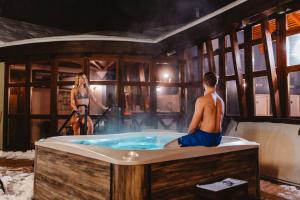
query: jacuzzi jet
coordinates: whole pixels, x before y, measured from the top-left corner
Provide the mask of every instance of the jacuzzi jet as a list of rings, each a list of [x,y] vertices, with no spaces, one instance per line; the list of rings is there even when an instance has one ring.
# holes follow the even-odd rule
[[[139,154],[137,152],[133,151],[129,151],[127,155],[123,156],[122,158],[127,161],[134,161],[138,160]]]

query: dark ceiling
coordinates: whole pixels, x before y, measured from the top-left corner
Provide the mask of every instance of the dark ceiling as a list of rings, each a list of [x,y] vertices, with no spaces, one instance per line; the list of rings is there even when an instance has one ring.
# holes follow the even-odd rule
[[[141,33],[152,28],[171,25],[183,24],[212,12],[235,0],[0,0],[0,17],[8,18],[45,26],[57,28],[66,31],[76,33],[83,33],[105,31],[130,32]],[[198,16],[195,12],[198,11]]]

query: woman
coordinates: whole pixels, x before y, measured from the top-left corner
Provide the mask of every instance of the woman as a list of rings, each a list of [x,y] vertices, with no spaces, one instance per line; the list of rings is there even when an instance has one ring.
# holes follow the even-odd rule
[[[84,105],[88,107],[89,106],[90,98],[100,107],[104,110],[109,109],[100,103],[98,103],[91,90],[89,87],[87,78],[85,74],[83,73],[79,73],[76,78],[74,87],[71,91],[71,106],[74,111],[76,111],[71,121],[74,133],[74,135],[80,135],[80,124],[84,124],[84,121],[85,107],[79,105]],[[87,122],[87,134],[89,135],[93,134],[93,122],[89,116],[88,115]]]

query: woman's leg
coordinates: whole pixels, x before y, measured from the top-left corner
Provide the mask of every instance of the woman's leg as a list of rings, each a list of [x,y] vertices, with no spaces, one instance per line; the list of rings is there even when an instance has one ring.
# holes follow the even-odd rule
[[[94,127],[92,119],[88,116],[87,123],[87,127],[88,131],[87,129],[87,135],[92,135],[93,133],[93,125]]]
[[[80,126],[79,117],[73,117],[72,122],[71,122],[74,134],[75,135],[80,135]]]

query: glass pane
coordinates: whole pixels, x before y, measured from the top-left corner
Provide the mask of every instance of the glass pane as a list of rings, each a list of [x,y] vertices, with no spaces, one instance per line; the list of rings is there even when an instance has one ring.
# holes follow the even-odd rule
[[[209,65],[208,60],[206,57],[204,60],[204,66],[203,75],[207,72],[209,72]]]
[[[263,45],[261,44],[257,45],[256,45],[252,47],[253,55],[253,67],[254,71],[265,70],[266,68],[266,63],[265,58]]]
[[[100,60],[94,59],[96,60],[90,60],[90,80],[93,81],[97,81],[112,80],[116,80],[116,61],[110,60]]]
[[[50,106],[51,92],[50,88],[38,87],[31,87],[31,114],[50,114]]]
[[[290,72],[288,77],[289,83],[289,88],[290,94],[289,98],[290,116],[300,116],[300,72],[292,72],[291,74]]]
[[[293,29],[295,29],[300,28],[299,20],[300,16],[300,10],[297,10],[297,11],[290,13],[287,15],[287,28],[288,30]]]
[[[31,64],[31,82],[49,82],[50,84],[51,78],[51,68],[50,63],[46,62],[42,63],[35,63]]]
[[[214,58],[215,65],[216,71],[216,73],[219,77],[219,55],[215,55]]]
[[[245,58],[244,49],[239,49],[240,56],[242,69],[242,73],[244,74],[245,72]]]
[[[98,104],[102,104],[107,107],[117,105],[116,96],[117,91],[117,87],[113,85],[90,85],[90,87],[92,91],[93,96],[96,98],[97,103],[93,102],[95,101],[90,101],[90,114],[93,115],[98,115],[103,113],[103,112],[102,108],[97,105],[97,104]]]
[[[287,55],[287,65],[290,66],[295,65],[299,65],[300,63],[300,34],[295,34],[297,35],[288,36],[287,39],[286,43]]]
[[[238,32],[237,31],[237,36],[238,44],[243,44],[244,42],[244,31],[242,30]]]
[[[186,82],[194,81],[198,81],[200,80],[200,76],[201,72],[200,71],[199,60],[198,58],[194,58],[193,60],[192,58],[192,66],[189,66],[189,68],[186,64],[185,70]]]
[[[158,121],[157,128],[163,130],[167,129],[170,130],[177,130],[177,125],[176,120],[175,122],[173,118],[162,118],[164,119],[159,119]]]
[[[192,58],[195,57],[199,56],[198,55],[198,46],[196,45],[197,46],[192,46],[194,47],[190,48],[190,51]]]
[[[234,67],[233,63],[232,52],[228,52],[227,54],[226,52],[226,58],[225,56],[226,62],[226,74],[227,76],[232,75],[234,75],[235,71],[234,73]]]
[[[9,68],[9,83],[25,83],[26,76],[25,75],[25,65],[10,65]]]
[[[150,78],[149,68],[149,64],[147,63],[129,62],[125,62],[124,65],[124,76],[123,80],[129,82],[131,81],[136,82],[149,82]]]
[[[70,96],[71,90],[73,86],[59,86],[57,90],[57,111],[58,115],[67,115],[71,114],[72,109],[70,103]]]
[[[156,87],[157,95],[157,112],[179,112],[180,110],[180,88],[176,87],[164,87],[158,86]]]
[[[149,87],[143,86],[126,86],[124,87],[125,101],[125,110],[124,108],[125,115],[130,113],[133,112],[144,112],[149,111],[150,107],[150,92]]]
[[[27,122],[24,117],[20,116],[12,118],[9,118],[8,123],[8,146],[17,150],[28,148],[27,146],[28,146],[29,141],[28,134],[26,131],[26,124]]]
[[[51,136],[51,122],[50,120],[42,119],[32,119],[31,122],[31,138],[30,140],[31,146],[34,146],[34,143],[40,139],[42,138],[46,138]]]
[[[58,66],[58,80],[61,81],[75,81],[75,77],[76,77],[78,73],[83,72],[83,61],[62,60],[64,61],[59,61],[57,62]]]
[[[258,78],[254,78],[255,97],[255,112],[256,116],[268,116],[272,114],[271,107],[270,97],[269,86],[267,77],[256,77]]]
[[[227,81],[226,84],[226,111],[227,115],[236,115],[234,116],[240,115],[239,106],[237,90],[236,81]]]
[[[17,114],[24,113],[25,109],[24,110],[25,100],[25,87],[13,87],[9,88],[9,106],[9,114]]]
[[[225,38],[225,47],[231,47],[230,35],[226,35]]]
[[[213,51],[219,48],[219,39],[215,39],[213,40],[212,41]]]
[[[262,32],[261,28],[261,24],[259,24],[252,27],[252,40],[256,40],[257,39],[262,38],[262,34],[261,30]]]
[[[179,69],[178,65],[167,63],[157,63],[157,82],[175,83],[178,83],[179,81]]]

